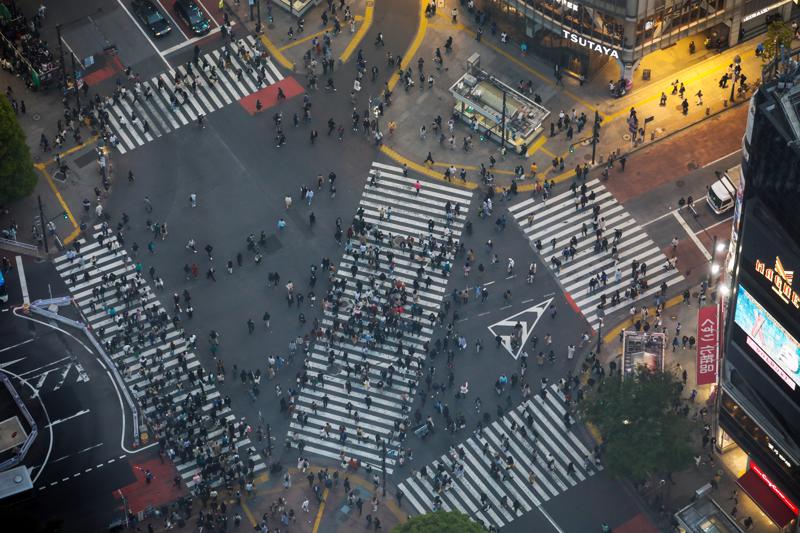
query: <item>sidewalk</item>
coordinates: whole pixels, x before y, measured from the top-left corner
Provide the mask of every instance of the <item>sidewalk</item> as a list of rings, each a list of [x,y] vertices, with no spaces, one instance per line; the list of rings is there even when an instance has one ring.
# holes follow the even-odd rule
[[[195,512],[184,527],[172,528],[181,531],[191,531],[195,529],[199,509],[207,516],[218,513],[223,503],[229,522],[236,524],[237,514],[247,531],[251,528],[259,530],[265,522],[270,531],[277,529],[313,533],[356,533],[372,531],[388,531],[406,519],[407,515],[401,508],[393,491],[389,491],[383,496],[381,487],[376,488],[373,482],[351,472],[332,467],[309,466],[306,472],[293,466],[257,481],[249,495],[246,490],[240,490],[241,496],[238,501],[236,491],[221,490],[216,502],[212,500],[203,505],[198,499],[195,503]],[[168,531],[164,517],[150,518],[138,526],[143,530],[152,525],[154,531]],[[345,486],[349,486],[355,503],[350,504]],[[288,487],[284,477],[288,474],[290,479]],[[329,481],[325,482],[322,476],[327,473]],[[304,504],[307,500],[309,509],[304,511]],[[373,498],[377,498],[377,508],[373,503]]]
[[[498,186],[509,186],[515,165],[523,165],[527,172],[532,162],[536,162],[540,174],[558,182],[571,178],[575,164],[591,163],[591,145],[576,145],[574,154],[569,152],[570,144],[590,135],[595,109],[604,119],[595,163],[600,164],[612,153],[623,154],[633,151],[747,101],[754,85],[760,77],[761,61],[753,51],[758,38],[718,54],[701,50],[689,58],[688,46],[657,52],[648,57],[635,76],[640,79],[641,71],[653,62],[663,62],[649,82],[636,81],[632,92],[619,100],[608,95],[606,74],[599,74],[581,86],[573,78],[563,77],[564,87],[556,87],[551,66],[533,54],[523,55],[517,42],[504,44],[486,28],[480,43],[475,38],[476,22],[459,3],[452,0],[437,9],[437,15],[424,21],[424,38],[415,48],[413,44],[405,54],[416,74],[416,59],[422,56],[427,62],[450,35],[454,38],[453,53],[444,57],[445,68],[434,74],[436,80],[432,90],[413,87],[407,96],[401,86],[395,89],[394,103],[387,111],[382,124],[397,122],[396,133],[384,136],[385,154],[433,177],[442,179],[444,170],[452,164],[458,169],[466,168],[470,182],[480,180],[475,171],[493,155],[498,160],[495,181]],[[474,53],[480,54],[482,68],[496,74],[514,87],[518,80],[533,81],[534,92],[542,97],[542,104],[551,111],[551,120],[557,121],[559,111],[585,113],[589,122],[582,132],[575,131],[572,140],[566,139],[566,127],[551,137],[549,120],[541,138],[528,153],[528,159],[509,154],[502,161],[498,145],[491,141],[474,142],[472,151],[466,153],[461,149],[462,139],[471,132],[465,124],[457,123],[455,151],[440,145],[430,134],[427,141],[420,139],[419,130],[422,124],[428,125],[437,114],[446,122],[455,103],[448,89],[463,72],[466,59]],[[730,101],[730,82],[725,89],[719,87],[719,79],[738,54],[750,90]],[[636,144],[631,137],[628,117],[632,107],[636,110],[639,128],[644,128],[644,140]],[[671,95],[670,83],[677,78],[685,84],[684,96],[690,105],[685,116],[678,95]],[[429,150],[435,162],[431,171],[422,165]],[[454,5],[459,11],[458,24],[452,24],[449,12]],[[661,91],[668,93],[666,105],[660,106]],[[564,166],[551,166],[555,158],[564,158]],[[703,92],[702,105],[698,105],[697,91]],[[649,117],[654,119],[645,126],[644,119]],[[686,65],[674,73],[669,70]]]
[[[714,453],[708,461],[712,445],[703,446],[701,440],[705,425],[711,423],[711,414],[714,408],[713,399],[708,399],[713,387],[708,385],[698,387],[696,383],[696,348],[682,347],[682,340],[684,336],[697,338],[697,318],[698,308],[697,289],[692,290],[689,306],[679,300],[664,310],[662,316],[668,347],[665,357],[665,369],[673,371],[680,377],[685,370],[687,376],[682,396],[687,400],[693,389],[697,389],[697,397],[692,406],[693,433],[690,437],[696,446],[696,454],[703,456],[700,465],[672,474],[672,483],[667,482],[662,487],[648,487],[639,491],[639,495],[650,507],[653,514],[658,514],[662,503],[670,512],[668,519],[676,512],[692,502],[696,491],[708,483],[712,484],[711,498],[729,515],[736,508],[735,519],[744,530],[743,521],[748,517],[752,517],[754,524],[748,531],[756,533],[773,533],[778,531],[749,497],[739,489],[736,503],[730,498],[733,490],[737,489],[736,480],[744,471],[746,458],[739,449],[720,455]],[[599,359],[606,369],[611,361],[615,361],[618,369],[621,365],[621,332],[625,329],[633,330],[632,320],[627,320],[605,334]],[[680,329],[678,346],[673,350],[672,344],[678,324]],[[697,412],[702,406],[709,410],[709,416],[697,416]]]

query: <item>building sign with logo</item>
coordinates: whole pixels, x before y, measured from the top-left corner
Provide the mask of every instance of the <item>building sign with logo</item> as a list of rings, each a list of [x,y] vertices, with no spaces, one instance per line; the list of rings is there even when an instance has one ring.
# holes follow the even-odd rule
[[[716,382],[719,350],[719,332],[718,307],[714,305],[701,308],[698,314],[697,360],[697,385],[703,385],[712,384]]]
[[[613,58],[619,59],[619,51],[613,47],[609,47],[604,44],[562,28],[563,36],[566,39],[578,45],[589,49],[595,52],[600,53]]]
[[[750,464],[750,469],[755,472],[758,476],[777,497],[796,515],[800,512],[798,508],[777,486],[757,464],[751,461]]]
[[[772,285],[772,290],[784,304],[792,305],[796,309],[800,309],[800,296],[792,287],[794,271],[789,271],[785,269],[781,261],[780,257],[776,257],[774,263],[774,267],[769,267],[762,261],[757,259],[755,263],[755,270],[769,281]]]

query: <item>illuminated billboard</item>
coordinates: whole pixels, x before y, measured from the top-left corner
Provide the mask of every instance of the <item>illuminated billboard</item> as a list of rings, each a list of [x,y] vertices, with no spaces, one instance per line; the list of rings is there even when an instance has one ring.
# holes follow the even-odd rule
[[[743,287],[739,284],[734,317],[734,322],[742,331],[745,335],[744,343],[772,372],[787,387],[792,391],[797,392],[800,384],[800,343]]]

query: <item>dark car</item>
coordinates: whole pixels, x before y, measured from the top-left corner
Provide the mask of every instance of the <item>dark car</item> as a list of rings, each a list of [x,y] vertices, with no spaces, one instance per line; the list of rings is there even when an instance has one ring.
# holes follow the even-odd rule
[[[160,37],[165,35],[170,32],[172,28],[170,24],[155,6],[152,0],[135,0],[133,3],[133,11],[137,17],[146,28],[148,28],[152,35],[156,37]]]
[[[195,35],[202,35],[208,33],[210,29],[210,22],[201,9],[194,0],[176,0],[174,7],[176,12],[186,23]]]

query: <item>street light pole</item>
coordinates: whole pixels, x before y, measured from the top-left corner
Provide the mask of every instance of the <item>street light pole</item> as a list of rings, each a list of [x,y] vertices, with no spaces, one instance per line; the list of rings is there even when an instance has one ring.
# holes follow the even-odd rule
[[[40,225],[42,234],[42,238],[44,243],[45,253],[49,254],[47,235],[47,231],[41,198],[41,196],[37,196],[40,216]]]
[[[61,66],[62,76],[62,88],[66,88],[66,84],[67,80],[65,67],[63,47],[63,43],[61,35],[61,24],[56,25],[57,36],[59,47],[59,53]]]
[[[505,90],[503,90],[502,99],[502,103],[501,126],[501,153],[505,145],[505,136],[506,114],[506,102],[507,94]]]
[[[260,6],[261,0],[256,0],[257,21],[256,24],[256,33],[259,34],[261,33],[261,17]]]
[[[81,111],[80,96],[80,91],[78,87],[77,80],[77,70],[76,65],[75,58],[74,54],[71,54],[72,65],[73,79],[75,91],[76,100],[76,104],[78,112],[78,128],[80,125],[80,117]]]
[[[592,146],[592,157],[591,162],[593,166],[595,164],[596,156],[596,148],[599,141],[600,121],[599,111],[595,110],[595,118],[593,127]]]

